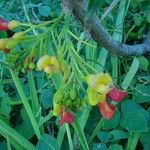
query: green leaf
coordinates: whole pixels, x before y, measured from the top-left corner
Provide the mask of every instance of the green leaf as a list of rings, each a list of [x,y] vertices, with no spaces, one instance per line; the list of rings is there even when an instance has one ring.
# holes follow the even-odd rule
[[[7,36],[7,32],[4,31],[0,31],[0,38],[6,38]]]
[[[32,100],[32,109],[35,116],[38,114],[37,119],[38,122],[39,120],[40,116],[39,118],[40,113],[39,112],[40,108],[41,108],[39,104],[39,100],[37,94],[36,86],[34,78],[34,75],[32,71],[31,70],[28,74],[29,82],[30,95]]]
[[[112,138],[111,141],[120,140],[121,139],[128,138],[129,137],[128,133],[123,131],[124,130],[113,130],[110,132],[108,133],[110,134]]]
[[[0,142],[0,150],[7,150],[7,144],[4,142]]]
[[[97,133],[97,137],[101,140],[100,141],[105,143],[110,141],[114,141],[122,139],[127,138],[129,137],[128,133],[123,131],[124,130],[112,130],[111,132],[109,131],[100,131]]]
[[[50,89],[42,89],[41,96],[40,98],[42,103],[43,108],[46,109],[50,108],[52,105],[52,95]]]
[[[8,117],[11,110],[9,103],[10,99],[9,97],[4,97],[1,102],[0,109],[1,114],[2,114]]]
[[[149,62],[144,56],[140,56],[136,58],[138,59],[140,64],[140,68],[145,71],[147,71],[148,70]]]
[[[60,150],[64,137],[64,136],[66,132],[65,125],[63,123],[63,125],[59,127],[58,136],[57,134],[57,139],[59,146],[58,144]]]
[[[114,144],[109,146],[108,150],[123,150],[122,146],[118,144]]]
[[[52,136],[47,134],[44,134],[37,144],[37,150],[59,150],[58,143],[56,139]]]
[[[102,48],[99,54],[97,61],[100,65],[98,65],[96,69],[100,72],[104,72],[103,71],[105,67],[106,62],[108,55],[108,51],[104,48]]]
[[[89,150],[88,144],[85,136],[83,131],[77,118],[76,118],[73,124],[74,129],[76,133],[79,137],[80,142],[82,146],[83,150]]]
[[[147,16],[147,20],[150,24],[150,12]]]
[[[114,117],[110,120],[104,120],[104,122],[102,128],[105,129],[113,129],[114,128],[119,124],[120,120],[120,112],[117,110]]]
[[[89,17],[94,13],[95,13],[96,10],[100,8],[103,2],[104,1],[98,0],[89,0],[88,8],[87,12],[88,10],[87,15],[87,19]]]
[[[48,6],[40,6],[38,11],[40,12],[38,13],[42,16],[47,17],[50,15],[51,11],[50,7]]]
[[[4,87],[2,83],[0,83],[0,89],[1,93],[0,91],[0,97],[4,97],[6,94],[4,90],[3,89]]]
[[[31,143],[25,138],[15,130],[12,128],[6,123],[2,120],[0,118],[0,134],[1,132],[5,135],[8,135],[9,136],[17,142],[15,143],[19,143],[22,147],[27,149],[30,150],[35,150],[35,146]]]
[[[149,91],[150,87],[150,84],[146,85],[142,84],[138,84],[137,83],[135,92],[134,96],[134,100],[139,103],[150,103],[150,89]]]
[[[140,136],[140,140],[143,145],[144,149],[145,150],[150,150],[150,141],[149,143],[150,139],[150,131],[146,133],[144,133]]]
[[[143,19],[142,18],[139,14],[136,14],[134,17],[134,22],[136,26],[140,26],[142,22]]]
[[[134,58],[134,59],[130,68],[123,82],[122,83],[122,89],[127,90],[127,89],[129,86],[131,82],[137,71],[139,67],[139,63],[138,59]]]
[[[101,144],[94,144],[93,148],[91,149],[94,150],[107,150],[107,146],[103,143],[99,143]]]
[[[22,123],[21,123],[16,126],[16,130],[22,135],[26,138],[28,139],[32,139],[30,138],[35,134],[30,121],[24,108],[21,110],[22,121],[23,119]]]
[[[18,92],[21,98],[23,104],[30,120],[33,128],[39,140],[41,138],[41,134],[36,120],[35,116],[34,116],[31,108],[27,98],[24,91],[21,83],[19,78],[18,78],[17,74],[10,69],[11,70],[9,70],[12,76],[12,80],[13,79]]]
[[[109,141],[111,138],[111,136],[108,131],[100,131],[97,133],[97,137],[101,140],[100,141],[104,143]]]
[[[147,111],[146,111],[138,104],[134,101],[132,100],[126,100],[122,102],[121,106],[121,110],[123,114],[125,114],[129,112],[137,112],[137,111],[142,113],[148,121],[149,117],[149,115]]]
[[[145,116],[140,112],[127,112],[129,113],[125,113],[122,117],[121,122],[121,126],[127,130],[133,132],[131,131],[136,132],[147,132],[148,128],[147,126],[147,122]]]

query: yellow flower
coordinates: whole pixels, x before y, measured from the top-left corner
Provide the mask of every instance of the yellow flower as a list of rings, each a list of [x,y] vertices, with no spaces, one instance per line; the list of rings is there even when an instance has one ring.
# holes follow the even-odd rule
[[[46,55],[42,57],[38,60],[37,65],[38,70],[40,71],[44,70],[44,72],[46,72],[48,74],[53,73],[59,70],[60,66],[59,68],[59,64],[55,56],[50,56]]]
[[[98,74],[93,74],[89,75],[86,77],[86,81],[89,86],[87,90],[88,96],[88,103],[93,106],[97,105],[98,103],[106,101],[106,94],[112,89],[112,85],[113,85],[111,77],[106,73],[100,73]]]
[[[99,102],[102,102],[106,100],[106,94],[101,94],[90,88],[87,89],[88,97],[88,103],[93,106],[97,105]]]
[[[106,73],[98,73],[100,74],[92,75],[87,76],[86,80],[90,88],[94,90],[99,93],[103,94],[107,94],[111,89],[113,84],[112,81],[111,77]]]

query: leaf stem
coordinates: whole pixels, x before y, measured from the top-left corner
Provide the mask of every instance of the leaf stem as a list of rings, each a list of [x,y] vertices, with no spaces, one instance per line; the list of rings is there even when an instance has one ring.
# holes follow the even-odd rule
[[[139,133],[133,133],[129,138],[127,144],[126,150],[135,150],[137,144],[139,139]]]

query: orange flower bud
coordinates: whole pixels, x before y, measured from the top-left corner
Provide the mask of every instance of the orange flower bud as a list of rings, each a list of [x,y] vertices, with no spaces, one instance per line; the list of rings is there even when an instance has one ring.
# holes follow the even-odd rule
[[[8,22],[2,19],[0,19],[0,31],[8,31],[9,30],[7,26],[8,26]]]
[[[98,103],[98,106],[102,115],[104,118],[109,120],[113,118],[111,117],[113,117],[116,110],[116,107],[111,104],[110,104],[106,101]]]
[[[61,114],[61,118],[59,123],[60,127],[63,123],[68,123],[69,124],[73,123],[74,119],[74,117],[70,112],[66,112],[64,107],[63,109],[62,107]]]

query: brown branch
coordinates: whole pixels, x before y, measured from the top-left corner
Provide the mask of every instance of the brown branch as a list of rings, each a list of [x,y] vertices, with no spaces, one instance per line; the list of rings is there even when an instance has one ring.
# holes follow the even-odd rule
[[[94,40],[99,43],[110,52],[113,54],[119,55],[121,56],[138,55],[142,55],[147,53],[150,52],[150,33],[148,34],[146,38],[143,42],[142,44],[131,45],[123,44],[119,42],[114,40],[111,36],[101,24],[99,18],[95,15],[94,14],[87,19],[85,19],[85,13],[87,8],[87,4],[86,0],[62,0],[63,4],[66,7],[70,10],[77,19],[81,21],[82,25],[88,30]]]

